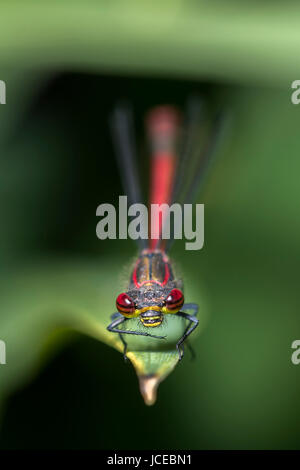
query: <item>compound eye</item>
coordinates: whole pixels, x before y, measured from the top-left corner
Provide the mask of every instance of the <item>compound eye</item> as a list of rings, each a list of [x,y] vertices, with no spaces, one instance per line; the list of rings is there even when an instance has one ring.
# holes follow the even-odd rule
[[[166,306],[168,310],[174,311],[178,311],[182,307],[184,302],[184,298],[183,294],[180,290],[175,288],[171,290],[166,299]]]
[[[128,316],[132,315],[135,311],[135,306],[133,300],[126,293],[122,293],[117,297],[116,302],[116,306],[119,312],[123,315]]]

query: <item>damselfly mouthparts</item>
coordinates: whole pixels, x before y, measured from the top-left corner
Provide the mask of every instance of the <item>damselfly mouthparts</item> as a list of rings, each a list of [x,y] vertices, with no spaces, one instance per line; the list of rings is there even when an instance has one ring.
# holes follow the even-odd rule
[[[184,319],[183,328],[176,342],[176,347],[180,361],[184,353],[183,343],[198,326],[198,304],[184,303],[183,284],[181,280],[176,278],[168,255],[172,240],[162,240],[164,220],[164,207],[173,203],[191,203],[213,155],[220,131],[220,118],[219,114],[209,126],[204,144],[198,147],[199,127],[203,113],[202,103],[198,99],[191,101],[187,114],[187,123],[182,125],[180,112],[172,106],[162,106],[152,109],[145,120],[151,147],[150,204],[159,204],[162,208],[159,218],[150,221],[151,225],[155,224],[159,238],[146,240],[138,239],[140,252],[132,272],[126,291],[118,295],[116,301],[117,312],[111,316],[112,321],[107,328],[110,332],[118,334],[123,344],[125,358],[127,351],[127,335],[134,335],[163,340],[168,338],[168,324],[174,316]],[[111,123],[124,188],[131,204],[142,203],[141,191],[137,174],[132,118],[129,106],[120,106],[113,113]],[[183,175],[188,173],[186,167],[194,163],[190,180],[187,185]],[[162,335],[160,326],[166,325]],[[130,328],[126,328],[130,319]]]

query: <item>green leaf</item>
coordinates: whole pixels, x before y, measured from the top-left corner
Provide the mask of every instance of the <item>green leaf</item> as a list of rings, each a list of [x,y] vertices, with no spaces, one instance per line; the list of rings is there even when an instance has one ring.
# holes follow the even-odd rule
[[[117,334],[108,332],[106,328],[110,322],[110,316],[114,311],[115,298],[118,293],[118,275],[121,263],[125,261],[119,256],[113,257],[102,257],[95,261],[79,259],[70,261],[63,259],[56,261],[47,259],[43,262],[39,261],[21,269],[14,268],[11,273],[2,273],[0,296],[2,300],[2,313],[0,317],[0,337],[6,344],[8,364],[1,366],[0,398],[4,399],[14,390],[32,377],[58,344],[66,341],[73,332],[79,332],[101,341],[123,353],[123,346]],[[128,342],[129,349],[128,356],[134,366],[139,377],[141,391],[147,404],[154,404],[157,385],[174,369],[178,361],[178,354],[175,348],[176,337],[181,336],[184,326],[180,320],[172,319],[167,342],[143,337],[135,338]]]

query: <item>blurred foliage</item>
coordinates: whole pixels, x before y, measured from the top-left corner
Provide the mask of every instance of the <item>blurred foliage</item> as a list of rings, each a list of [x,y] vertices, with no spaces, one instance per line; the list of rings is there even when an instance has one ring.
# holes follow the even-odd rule
[[[300,333],[297,255],[299,251],[300,220],[299,215],[299,109],[290,103],[290,84],[298,76],[297,53],[300,41],[299,6],[296,2],[164,2],[57,2],[13,1],[1,1],[0,59],[2,79],[7,80],[7,105],[0,107],[0,197],[2,224],[0,233],[1,285],[0,338],[7,341],[7,365],[0,367],[0,397],[4,400],[1,448],[299,448],[299,369],[290,363],[291,343]],[[162,386],[157,406],[147,409],[138,394],[136,380],[131,368],[123,364],[121,355],[92,338],[106,342],[109,334],[104,330],[122,282],[117,282],[123,266],[135,257],[133,241],[98,241],[95,235],[96,207],[102,202],[115,202],[122,192],[107,126],[107,115],[117,97],[128,96],[135,109],[141,153],[144,111],[151,105],[166,101],[182,106],[188,94],[196,90],[206,95],[212,106],[230,107],[233,125],[228,140],[199,200],[205,203],[205,248],[199,252],[187,252],[179,241],[172,254],[184,276],[187,299],[208,306],[202,309],[203,322],[210,313],[206,327],[194,342],[198,360],[190,363],[187,356]],[[53,357],[45,370],[37,377],[41,364]],[[68,70],[80,70],[86,73],[63,73]]]
[[[87,0],[81,1],[57,0],[50,2],[38,0],[1,0],[0,64],[9,66],[51,68],[98,70],[112,72],[154,74],[194,78],[216,78],[224,80],[287,85],[298,73],[298,65],[300,9],[299,2],[258,1],[216,0],[178,0],[165,2],[132,0],[126,1]]]

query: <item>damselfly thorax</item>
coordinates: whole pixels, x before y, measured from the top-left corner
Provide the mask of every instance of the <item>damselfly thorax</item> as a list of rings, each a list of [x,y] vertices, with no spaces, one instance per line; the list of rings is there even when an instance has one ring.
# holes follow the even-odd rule
[[[141,253],[136,262],[132,272],[129,286],[127,292],[119,295],[116,304],[118,311],[126,317],[129,318],[139,317],[142,324],[146,327],[155,327],[161,325],[166,314],[172,314],[178,312],[184,303],[184,299],[182,291],[182,281],[175,279],[172,267],[168,256],[160,250],[145,249]]]

